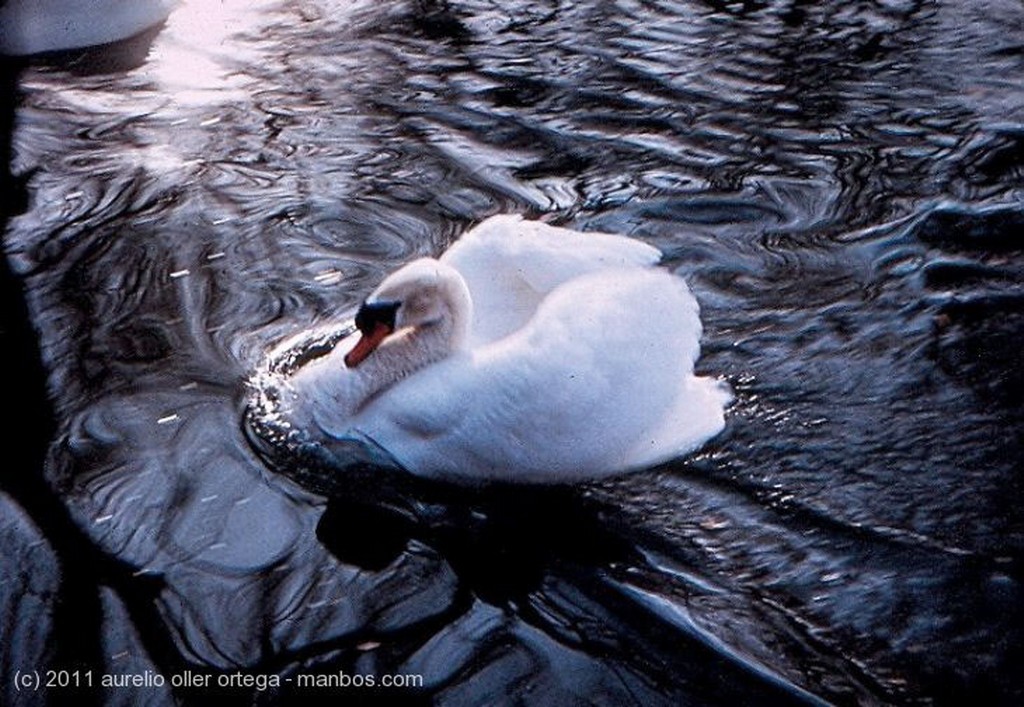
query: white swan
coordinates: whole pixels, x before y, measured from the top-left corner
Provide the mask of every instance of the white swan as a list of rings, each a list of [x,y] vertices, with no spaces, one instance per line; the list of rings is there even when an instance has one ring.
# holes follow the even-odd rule
[[[0,54],[13,55],[24,55],[104,44],[128,38],[165,20],[179,0],[8,0],[0,3]]]
[[[608,476],[648,466],[691,451],[722,429],[729,394],[723,383],[693,375],[701,331],[697,304],[682,279],[651,266],[661,257],[658,250],[621,236],[577,232],[500,215],[483,222],[438,259],[422,258],[392,273],[367,299],[355,319],[360,332],[297,371],[287,383],[288,413],[295,423],[315,430],[327,440],[366,437],[377,443],[413,474],[459,482],[500,481],[535,483],[565,483]]]

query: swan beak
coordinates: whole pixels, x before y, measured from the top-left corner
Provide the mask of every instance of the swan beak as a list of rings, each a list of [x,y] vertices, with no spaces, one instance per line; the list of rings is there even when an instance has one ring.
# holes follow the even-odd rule
[[[348,368],[355,368],[371,354],[393,330],[385,324],[377,322],[369,333],[363,332],[360,339],[352,350],[347,353],[344,359],[345,363]]]
[[[395,328],[396,315],[400,302],[365,302],[360,309],[355,318],[355,323],[362,336],[353,349],[347,353],[344,360],[347,368],[354,368],[367,358]]]

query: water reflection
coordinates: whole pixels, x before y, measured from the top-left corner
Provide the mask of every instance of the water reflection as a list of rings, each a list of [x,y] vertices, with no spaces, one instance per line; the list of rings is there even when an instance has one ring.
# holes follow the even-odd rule
[[[1020,700],[1013,662],[1021,600],[1020,382],[1014,352],[1019,330],[1022,136],[1019,7],[1011,4],[618,2],[595,5],[458,3],[355,4],[316,0],[300,3],[185,5],[155,38],[144,65],[88,71],[100,58],[24,67],[12,151],[12,174],[26,182],[26,205],[10,221],[4,244],[39,337],[57,423],[45,471],[95,557],[115,558],[99,572],[71,574],[92,636],[117,650],[88,652],[96,670],[116,670],[123,655],[158,670],[423,672],[429,684],[419,696],[457,705],[524,689],[548,703],[584,694],[609,703],[704,704],[829,702],[851,704]],[[706,325],[702,373],[727,376],[738,394],[731,425],[703,455],[647,474],[587,489],[462,495],[437,488],[390,491],[373,475],[357,500],[349,476],[327,474],[330,494],[311,493],[295,468],[255,456],[245,436],[246,379],[272,347],[304,331],[338,321],[390,270],[418,254],[437,254],[471,224],[499,211],[527,213],[578,228],[625,233],[659,247],[696,291]],[[270,703],[293,693],[240,696]]]
[[[612,510],[572,489],[527,489],[500,486],[483,492],[439,487],[419,496],[419,512],[415,520],[388,513],[377,506],[365,506],[341,496],[332,498],[318,524],[318,535],[338,557],[368,568],[358,557],[380,569],[387,558],[393,561],[410,542],[422,543],[442,555],[452,566],[464,590],[496,606],[521,606],[534,593],[541,590],[544,579],[575,566],[591,571],[640,560],[638,553],[618,529],[608,529],[606,522]]]
[[[245,71],[246,67],[259,63],[266,50],[249,38],[258,38],[260,32],[268,32],[271,12],[282,7],[280,0],[264,0],[255,3],[238,0],[185,0],[170,17],[141,75],[154,82],[162,95],[171,98],[178,106],[224,104],[249,98],[252,79]]]

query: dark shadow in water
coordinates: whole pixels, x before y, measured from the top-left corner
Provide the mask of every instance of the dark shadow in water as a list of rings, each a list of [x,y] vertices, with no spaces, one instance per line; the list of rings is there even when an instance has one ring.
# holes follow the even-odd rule
[[[345,502],[331,502],[317,525],[317,537],[324,546],[343,563],[354,565],[369,571],[380,571],[397,559],[406,548],[414,533],[414,527],[406,517],[389,510],[368,505]]]
[[[435,549],[454,568],[466,590],[494,606],[518,605],[549,576],[572,566],[594,569],[641,561],[634,541],[608,523],[608,509],[582,495],[579,490],[567,487],[524,487],[502,486],[484,490],[436,489],[434,503],[418,503],[421,516],[417,521],[384,508],[333,497],[318,527],[318,538],[340,560],[371,570],[380,569],[396,559],[413,540]]]
[[[435,551],[459,577],[459,597],[449,613],[449,619],[473,610],[476,600],[497,608],[545,634],[555,644],[585,652],[629,672],[641,671],[659,694],[680,704],[707,704],[822,705],[816,697],[781,678],[754,670],[740,657],[665,623],[662,617],[616,592],[613,576],[648,564],[640,549],[658,540],[627,525],[619,511],[577,487],[530,487],[499,485],[473,490],[433,485],[431,501],[407,501],[406,507],[416,506],[421,516],[416,520],[395,511],[332,497],[316,531],[319,539],[339,560],[373,572],[383,570],[416,543]],[[566,612],[558,603],[561,596],[575,596],[579,606]],[[595,623],[619,637],[608,644],[591,625]]]
[[[0,233],[5,232],[7,221],[12,217],[24,212],[28,205],[26,182],[29,175],[16,176],[11,174],[12,140],[17,93],[18,80],[21,70],[19,63],[9,58],[0,56],[0,96],[4,96],[0,101]],[[5,257],[3,266],[5,305],[4,316],[7,317],[8,289],[7,279],[9,275]]]
[[[459,13],[453,9],[450,3],[443,0],[416,0],[413,10],[408,17],[408,21],[415,32],[430,40],[442,42],[449,42],[457,46],[461,45],[471,40],[472,34],[463,22]]]
[[[100,607],[97,581],[88,544],[60,501],[43,479],[43,468],[48,444],[55,430],[55,417],[48,399],[45,374],[35,332],[31,324],[22,281],[12,270],[7,258],[5,237],[4,256],[0,260],[0,369],[16,373],[5,380],[6,399],[17,405],[17,414],[9,415],[3,427],[3,447],[7,452],[0,487],[11,495],[41,530],[59,557],[61,565],[60,594],[54,619],[55,632],[74,640],[55,640],[53,662],[69,670],[98,670],[102,664],[99,642]],[[0,57],[0,95],[12,98],[0,105],[0,232],[6,233],[7,221],[27,209],[28,199],[26,185],[29,175],[12,175],[11,170],[13,124],[20,71],[18,63]],[[83,704],[99,704],[98,695],[82,695]],[[18,635],[17,627],[3,627],[12,636]],[[4,646],[16,652],[17,646]],[[17,621],[23,617],[16,616],[9,619]]]
[[[48,394],[47,375],[26,298],[24,280],[13,271],[6,255],[8,221],[28,210],[31,197],[29,185],[35,171],[12,175],[14,121],[21,73],[29,63],[60,64],[80,74],[122,71],[142,64],[159,28],[125,41],[97,48],[26,58],[0,57],[0,116],[0,234],[4,248],[0,250],[0,370],[15,372],[4,380],[6,399],[16,406],[16,414],[9,415],[1,429],[5,460],[0,478],[0,489],[11,496],[40,530],[60,562],[59,588],[52,623],[50,665],[59,670],[103,673],[108,663],[101,644],[104,611],[101,600],[101,589],[109,587],[121,598],[150,656],[161,666],[173,670],[186,666],[163,627],[154,601],[163,589],[161,581],[137,576],[134,568],[100,551],[79,527],[58,494],[44,477],[48,448],[57,430],[56,416]],[[61,691],[62,698],[79,705],[100,705],[108,702],[102,690],[69,687]],[[2,626],[5,635],[16,636],[25,631],[25,626]],[[16,614],[4,620],[19,622],[25,618]]]

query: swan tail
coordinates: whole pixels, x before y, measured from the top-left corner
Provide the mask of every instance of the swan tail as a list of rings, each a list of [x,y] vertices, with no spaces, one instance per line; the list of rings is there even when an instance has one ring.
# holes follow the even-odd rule
[[[685,380],[672,410],[650,434],[643,435],[627,456],[625,466],[632,468],[646,468],[688,454],[698,449],[724,429],[725,425],[724,411],[734,399],[731,389],[727,383],[719,379],[708,377],[690,377]]]

